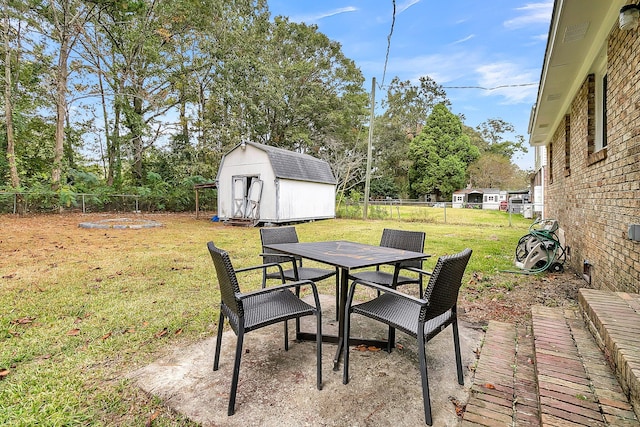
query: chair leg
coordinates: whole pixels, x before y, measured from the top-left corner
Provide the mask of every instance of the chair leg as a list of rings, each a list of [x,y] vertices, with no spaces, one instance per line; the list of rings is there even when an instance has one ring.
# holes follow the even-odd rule
[[[453,329],[453,333],[454,345],[456,361],[458,381],[459,385],[464,385],[463,369],[462,366],[460,345],[459,338],[458,330],[457,319],[452,322]]]
[[[235,404],[236,394],[239,376],[240,365],[242,353],[243,342],[244,334],[244,330],[240,328],[237,338],[236,350],[234,366],[231,387],[228,410],[228,416],[234,415],[235,410]]]
[[[317,359],[317,389],[322,391],[322,326],[321,311],[319,307],[316,309],[316,313],[317,331],[316,335]]]
[[[348,384],[349,380],[349,347],[350,325],[350,311],[347,306],[344,317],[344,325],[343,348],[343,384]]]
[[[424,408],[425,420],[426,424],[430,426],[432,425],[432,417],[431,412],[429,390],[427,369],[426,360],[426,356],[424,335],[420,334],[418,337],[418,346],[421,378],[423,393],[423,404]]]
[[[390,353],[392,352],[393,348],[395,348],[395,328],[389,327],[388,337],[387,344],[387,352]]]
[[[340,284],[339,275],[337,269],[336,270],[336,284],[335,288],[336,302],[336,306],[335,304],[336,310],[336,315],[335,320],[339,322],[339,316],[340,296]]]
[[[284,323],[284,345],[285,351],[287,351],[289,350],[288,341],[288,321],[285,320]]]
[[[300,319],[301,318],[297,317],[295,319],[295,323],[296,341],[300,333]],[[298,287],[295,287],[295,292],[296,296],[300,297],[300,286],[296,286]],[[288,349],[288,344],[287,347],[286,349]]]
[[[213,368],[214,371],[217,371],[219,366],[219,360],[221,347],[221,343],[223,331],[224,321],[224,315],[221,309],[220,313],[218,325],[218,329],[217,336],[215,352]]]

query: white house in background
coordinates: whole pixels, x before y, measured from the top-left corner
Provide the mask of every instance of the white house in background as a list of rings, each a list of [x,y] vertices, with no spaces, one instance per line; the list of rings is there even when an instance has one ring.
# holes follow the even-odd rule
[[[507,191],[491,188],[485,189],[463,189],[454,192],[452,196],[452,205],[454,208],[471,207],[481,207],[482,209],[495,210],[499,210],[501,201],[506,201],[508,195]]]
[[[490,210],[499,210],[500,206],[500,202],[507,200],[507,191],[496,189],[491,188],[489,189],[483,189],[483,201],[482,208]]]
[[[259,223],[286,223],[331,218],[335,218],[335,201],[336,181],[328,163],[312,156],[252,142],[245,142],[236,146],[223,156],[216,179],[218,191],[218,216],[220,220],[257,225]]]

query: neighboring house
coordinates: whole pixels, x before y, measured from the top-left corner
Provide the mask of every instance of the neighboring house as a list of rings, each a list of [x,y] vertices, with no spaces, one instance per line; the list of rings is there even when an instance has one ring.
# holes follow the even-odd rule
[[[491,188],[486,189],[464,189],[455,191],[452,196],[452,205],[454,208],[471,207],[479,207],[483,209],[498,210],[500,206],[500,201],[507,201],[507,192],[502,190]]]
[[[567,262],[596,288],[640,293],[640,225],[640,197],[640,31],[639,27],[621,29],[618,22],[621,7],[629,4],[636,5],[638,1],[555,0],[537,99],[530,122],[530,145],[547,149],[535,151],[540,155],[546,153],[546,160],[538,160],[538,173],[533,182],[534,187],[543,186],[541,194],[534,193],[534,204],[543,197],[545,218],[558,219],[561,237],[567,249]]]
[[[490,188],[488,189],[483,189],[482,209],[495,210],[499,210],[500,206],[500,202],[507,199],[507,192],[497,189]]]
[[[457,208],[467,207],[468,205],[479,206],[482,202],[482,191],[475,189],[462,189],[454,192],[452,196],[452,207]]]
[[[285,223],[335,217],[335,201],[336,181],[328,163],[312,156],[251,142],[247,142],[238,145],[223,156],[216,179],[218,191],[218,217],[224,221],[231,220],[256,224],[261,223]]]

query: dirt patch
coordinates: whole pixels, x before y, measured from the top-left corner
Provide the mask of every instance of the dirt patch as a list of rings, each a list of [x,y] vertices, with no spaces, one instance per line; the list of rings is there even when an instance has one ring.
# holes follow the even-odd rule
[[[473,323],[485,323],[491,320],[522,323],[531,320],[531,307],[535,305],[542,305],[550,307],[562,307],[573,308],[577,307],[577,300],[578,288],[587,287],[587,283],[573,272],[567,271],[562,273],[544,273],[537,275],[524,275],[509,273],[499,273],[487,279],[480,277],[474,277],[462,290],[459,305],[461,318]]]

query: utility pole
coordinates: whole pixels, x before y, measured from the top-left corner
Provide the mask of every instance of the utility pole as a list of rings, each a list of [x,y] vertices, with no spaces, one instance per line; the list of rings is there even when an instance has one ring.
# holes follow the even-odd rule
[[[370,116],[370,120],[368,138],[367,164],[366,171],[365,183],[364,206],[363,219],[367,221],[368,211],[368,207],[370,187],[371,164],[372,160],[372,146],[373,128],[374,122],[375,100],[375,84],[376,80],[374,76],[372,79],[371,101]]]

